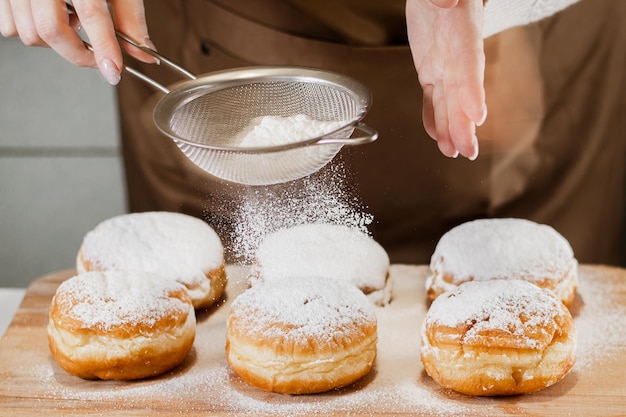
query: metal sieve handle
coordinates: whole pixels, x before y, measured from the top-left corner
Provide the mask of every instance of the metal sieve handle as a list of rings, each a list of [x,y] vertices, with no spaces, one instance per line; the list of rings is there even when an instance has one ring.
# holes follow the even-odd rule
[[[158,64],[162,63],[182,75],[192,80],[196,80],[197,76],[154,50],[146,46],[141,44],[132,38],[116,29],[115,28],[115,33],[118,39],[124,41],[137,48],[158,60]],[[167,94],[171,91],[161,84],[146,75],[135,69],[124,64],[123,69],[134,76],[150,85]],[[66,2],[67,11],[71,14],[76,14],[75,8],[71,4]],[[88,42],[82,41],[86,48],[93,52],[93,46]]]
[[[120,39],[148,54],[155,58],[161,63],[165,64],[172,69],[184,76],[192,80],[197,79],[196,75],[188,71],[179,65],[162,55],[156,51],[146,46],[139,43],[125,34],[115,29],[116,36]]]
[[[359,145],[369,143],[375,141],[378,137],[378,132],[371,127],[359,121],[355,126],[355,130],[359,130],[365,133],[365,136],[346,138],[323,138],[318,141],[313,144],[315,145],[326,145],[331,144],[354,145]]]

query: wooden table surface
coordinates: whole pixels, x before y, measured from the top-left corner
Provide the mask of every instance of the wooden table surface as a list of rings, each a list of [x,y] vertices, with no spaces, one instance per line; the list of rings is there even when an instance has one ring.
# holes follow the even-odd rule
[[[0,341],[0,416],[67,415],[143,416],[148,415],[216,416],[265,415],[361,415],[494,416],[507,415],[558,416],[626,416],[626,270],[602,266],[582,265],[579,270],[580,289],[572,309],[577,331],[577,363],[571,372],[557,384],[535,394],[500,398],[473,398],[442,389],[425,374],[419,359],[419,328],[426,312],[424,281],[429,269],[424,266],[393,265],[391,271],[394,287],[394,299],[389,306],[377,308],[379,327],[378,359],[370,374],[350,387],[324,394],[301,396],[289,396],[263,392],[242,382],[228,367],[224,354],[225,322],[230,302],[242,289],[247,270],[242,267],[228,267],[229,281],[225,297],[217,307],[198,313],[197,334],[194,347],[183,364],[171,372],[155,378],[132,382],[88,381],[69,375],[57,365],[49,352],[46,333],[49,303],[58,285],[75,272],[67,270],[42,277],[31,284],[11,325]]]

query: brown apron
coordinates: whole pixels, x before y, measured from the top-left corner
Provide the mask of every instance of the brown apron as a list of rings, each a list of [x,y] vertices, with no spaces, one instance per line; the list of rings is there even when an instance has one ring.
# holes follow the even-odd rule
[[[586,0],[536,24],[509,30],[486,40],[486,83],[489,111],[488,121],[479,129],[480,155],[476,161],[444,158],[423,130],[421,119],[421,93],[408,46],[358,46],[292,34],[205,0],[169,1],[156,0],[145,3],[151,36],[160,51],[196,74],[249,65],[295,65],[320,67],[351,75],[369,87],[375,101],[365,121],[381,133],[375,143],[351,148],[345,146],[337,160],[345,165],[356,194],[375,220],[370,229],[377,240],[388,250],[393,262],[427,263],[439,237],[448,229],[472,218],[517,216],[552,225],[569,240],[579,261],[589,263],[620,263],[624,205],[624,164],[626,157],[625,75],[626,33],[621,23],[626,17],[626,2],[619,0]],[[130,211],[165,210],[185,212],[208,220],[227,241],[232,232],[231,212],[246,194],[243,186],[218,182],[186,159],[171,140],[159,134],[152,122],[152,107],[160,95],[132,77],[125,76],[118,91]],[[181,79],[164,68],[132,63],[165,84]]]

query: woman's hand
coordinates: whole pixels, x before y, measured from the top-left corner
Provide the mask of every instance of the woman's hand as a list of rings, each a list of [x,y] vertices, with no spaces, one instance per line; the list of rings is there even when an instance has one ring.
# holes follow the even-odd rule
[[[478,144],[476,136],[476,126],[483,123],[487,114],[484,87],[484,77],[485,63],[482,34],[483,24],[483,0],[406,0],[406,15],[409,41],[418,77],[424,93],[423,106],[423,121],[427,134],[437,141],[439,148],[444,155],[455,158],[459,154],[473,160],[478,156]]]
[[[34,46],[45,46],[51,48],[68,61],[78,66],[97,67],[108,82],[113,85],[119,82],[123,65],[122,53],[114,32],[114,20],[118,29],[143,44],[152,47],[148,34],[142,0],[73,0],[73,4],[76,14],[70,14],[64,0],[0,0],[0,33],[6,37],[18,36],[24,44]],[[125,49],[133,56],[142,61],[150,63],[156,62],[154,58],[129,45],[124,45]],[[94,52],[87,50],[77,32],[82,27]]]

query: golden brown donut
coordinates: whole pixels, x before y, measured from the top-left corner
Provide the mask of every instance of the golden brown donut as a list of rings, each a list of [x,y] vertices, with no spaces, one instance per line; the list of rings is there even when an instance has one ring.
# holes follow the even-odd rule
[[[551,291],[564,303],[569,306],[573,301],[578,285],[578,263],[569,242],[552,227],[523,219],[506,218],[502,219],[480,219],[464,223],[450,230],[441,237],[431,258],[430,267],[431,273],[426,282],[427,297],[432,301],[440,294],[468,281],[481,281],[493,279],[519,279],[528,281]]]
[[[253,285],[259,281],[265,281],[302,276],[328,277],[351,282],[363,291],[373,303],[381,306],[389,303],[391,296],[391,282],[389,272],[390,262],[388,254],[380,244],[359,229],[343,225],[323,223],[310,223],[281,229],[264,237],[256,252],[256,266],[249,282]]]
[[[158,375],[180,364],[186,357],[194,342],[196,326],[195,312],[187,291],[183,285],[158,275],[144,272],[133,273],[118,271],[80,273],[60,284],[51,302],[47,331],[50,350],[57,363],[68,372],[85,379],[124,380],[138,379]]]
[[[145,271],[157,273],[178,281],[186,286],[196,309],[209,307],[221,296],[227,281],[225,267],[223,246],[216,232],[204,221],[184,214],[169,212],[142,212],[122,215],[103,221],[85,235],[77,256],[77,268],[79,272],[112,270]]]
[[[258,284],[245,291],[235,299],[229,312],[227,327],[226,352],[228,362],[233,370],[245,381],[264,390],[287,394],[308,394],[322,392],[352,384],[369,372],[376,358],[377,324],[374,308],[365,295],[349,282],[327,278],[312,278],[297,277]]]
[[[455,289],[439,296],[431,305],[422,326],[420,355],[426,373],[442,386],[466,394],[476,396],[488,396],[511,395],[535,392],[552,385],[565,376],[574,364],[576,344],[574,322],[567,307],[550,292],[526,281],[516,280],[469,281]]]

